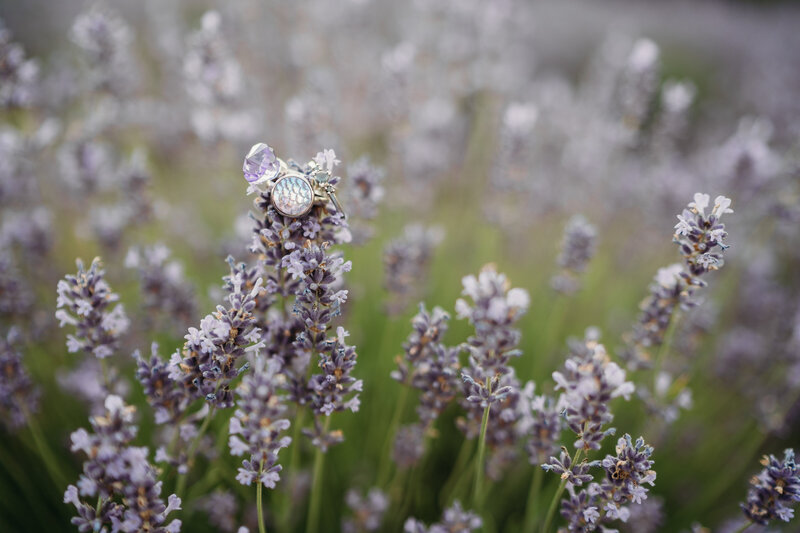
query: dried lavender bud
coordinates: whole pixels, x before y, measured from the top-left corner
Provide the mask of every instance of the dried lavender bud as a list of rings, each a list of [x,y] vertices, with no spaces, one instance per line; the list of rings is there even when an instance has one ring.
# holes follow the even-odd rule
[[[25,424],[28,417],[38,410],[39,390],[34,384],[22,362],[22,354],[17,348],[20,338],[20,332],[12,326],[4,337],[0,337],[0,416],[4,425],[8,428],[13,430]]]
[[[157,473],[147,460],[148,449],[130,446],[137,433],[137,428],[133,423],[134,407],[125,405],[119,396],[110,395],[106,398],[104,414],[91,417],[92,434],[81,428],[71,435],[72,451],[82,451],[87,458],[83,465],[83,471],[77,484],[68,486],[64,496],[64,502],[74,504],[79,514],[71,520],[82,532],[99,531],[108,526],[114,531],[132,532],[145,530],[157,533],[175,533],[180,531],[181,520],[174,520],[165,525],[168,515],[174,510],[179,510],[181,501],[176,495],[170,495],[166,506],[161,498],[162,483],[157,480]],[[92,502],[83,501],[81,497],[88,498]]]
[[[551,279],[551,286],[558,292],[568,294],[576,292],[580,287],[579,275],[585,270],[588,263],[595,253],[597,233],[595,228],[582,215],[575,215],[569,221],[564,231],[561,252],[558,259],[558,264],[562,271]]]
[[[444,511],[441,522],[433,524],[428,528],[421,522],[413,518],[409,518],[405,523],[404,528],[404,533],[468,533],[480,529],[483,524],[481,518],[474,513],[463,509],[460,502],[456,500],[451,507]]]
[[[230,420],[229,431],[229,445],[232,455],[237,456],[248,454],[250,460],[244,460],[236,478],[242,485],[249,485],[254,482],[261,483],[268,488],[273,488],[280,479],[279,473],[282,468],[277,462],[279,453],[282,448],[288,447],[292,438],[280,435],[290,427],[289,419],[282,418],[287,410],[276,388],[281,386],[284,377],[279,373],[281,363],[273,358],[265,362],[264,357],[257,357],[254,363],[252,371],[245,375],[237,390],[237,408]]]
[[[563,372],[553,372],[553,378],[556,383],[556,390],[564,390],[564,401],[566,405],[564,417],[567,426],[579,437],[574,446],[585,450],[600,449],[602,438],[615,432],[614,428],[604,429],[605,425],[611,422],[613,418],[608,406],[611,399],[621,396],[628,400],[635,389],[632,382],[625,381],[626,375],[625,371],[609,359],[603,345],[591,338],[585,341],[577,353],[573,348],[571,356],[566,361]]]
[[[380,489],[372,488],[366,496],[362,497],[357,491],[353,490],[348,491],[345,498],[347,505],[353,513],[353,517],[342,520],[342,529],[343,533],[364,533],[379,530],[381,526],[384,515],[389,506],[389,501],[387,497]]]
[[[75,334],[67,335],[67,348],[70,353],[82,351],[101,359],[111,356],[118,347],[120,338],[127,330],[129,322],[121,304],[116,305],[111,308],[111,304],[119,300],[119,296],[113,292],[104,279],[105,274],[100,259],[96,257],[87,271],[79,258],[76,262],[78,269],[77,275],[67,275],[64,280],[58,282],[57,310],[55,316],[60,322],[60,328],[66,325],[75,326]]]
[[[416,298],[424,284],[432,258],[434,249],[442,240],[444,236],[443,231],[437,227],[426,228],[418,224],[412,224],[405,227],[403,236],[393,240],[385,247],[383,259],[384,267],[385,285],[390,294],[388,309],[390,313],[399,313],[407,306],[409,301]]]
[[[27,108],[34,104],[38,94],[39,66],[35,60],[27,59],[23,48],[20,44],[13,42],[11,32],[0,19],[0,109]]]
[[[128,25],[115,13],[105,6],[95,6],[78,16],[73,24],[70,35],[71,39],[83,51],[83,57],[89,68],[89,78],[92,90],[105,91],[118,95],[127,91],[134,79],[131,75],[134,66],[131,58],[132,32]]]
[[[255,352],[263,346],[260,330],[256,327],[253,312],[261,284],[260,277],[249,289],[246,278],[233,271],[229,280],[231,291],[228,297],[228,307],[218,306],[216,312],[208,315],[200,321],[200,329],[189,327],[184,347],[172,355],[169,365],[170,378],[181,383],[190,399],[204,398],[209,404],[223,408],[232,407],[234,403],[233,394],[229,386],[231,382],[243,370],[239,363],[246,353]]]
[[[795,454],[793,449],[786,449],[782,461],[772,455],[764,456],[761,463],[764,467],[759,474],[751,478],[751,487],[748,491],[746,501],[740,505],[746,517],[757,524],[766,525],[777,519],[787,522],[794,518],[794,507],[800,500],[800,470],[795,461]]]
[[[165,245],[156,245],[148,248],[141,249],[134,247],[129,249],[125,261],[125,267],[137,269],[139,275],[144,308],[147,312],[146,316],[150,321],[160,316],[180,326],[186,327],[195,317],[196,311],[195,290],[185,278],[182,265],[174,260],[169,261],[170,251]]]

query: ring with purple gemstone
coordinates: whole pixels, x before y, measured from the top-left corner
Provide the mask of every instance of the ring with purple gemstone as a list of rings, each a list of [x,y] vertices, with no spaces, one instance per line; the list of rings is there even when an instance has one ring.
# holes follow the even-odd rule
[[[245,158],[243,168],[245,179],[254,186],[264,185],[271,192],[270,199],[273,206],[279,213],[285,216],[295,218],[303,216],[309,212],[315,203],[322,203],[330,201],[338,212],[346,216],[337,199],[334,185],[330,183],[331,171],[320,167],[312,160],[303,167],[291,160],[287,162],[276,157],[272,148],[262,142],[252,147]]]

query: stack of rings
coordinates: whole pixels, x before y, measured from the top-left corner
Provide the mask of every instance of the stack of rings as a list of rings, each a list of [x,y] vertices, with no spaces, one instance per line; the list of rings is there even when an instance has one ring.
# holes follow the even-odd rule
[[[282,215],[294,218],[301,217],[308,213],[314,205],[330,201],[338,212],[346,216],[335,194],[336,188],[330,183],[331,171],[320,167],[316,162],[311,161],[303,168],[291,159],[287,162],[274,156],[273,150],[262,142],[253,146],[245,159],[243,170],[248,181],[254,184],[265,184],[270,193],[272,206]]]

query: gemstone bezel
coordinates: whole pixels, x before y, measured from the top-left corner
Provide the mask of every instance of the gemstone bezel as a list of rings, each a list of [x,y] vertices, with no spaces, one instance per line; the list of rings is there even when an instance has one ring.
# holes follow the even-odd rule
[[[270,200],[272,205],[281,215],[294,218],[303,216],[309,212],[313,206],[314,202],[314,190],[308,178],[300,174],[293,173],[289,173],[282,176],[276,180],[272,188]],[[296,200],[287,200],[283,198],[290,192],[287,188],[293,185],[297,186],[303,191],[295,191],[295,193],[300,192],[305,196],[299,204]],[[297,206],[294,208],[288,208],[288,202],[292,202]]]

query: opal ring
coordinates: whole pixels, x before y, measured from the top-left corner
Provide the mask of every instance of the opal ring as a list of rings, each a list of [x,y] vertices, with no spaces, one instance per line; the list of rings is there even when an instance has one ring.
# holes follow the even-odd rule
[[[310,161],[303,168],[293,160],[285,161],[275,156],[272,148],[263,143],[258,143],[251,148],[245,159],[243,168],[245,179],[254,186],[263,186],[270,191],[270,200],[274,208],[282,215],[293,218],[301,217],[307,214],[315,204],[321,204],[330,201],[338,212],[346,216],[335,194],[336,188],[330,181],[332,171],[320,167],[316,162]]]

